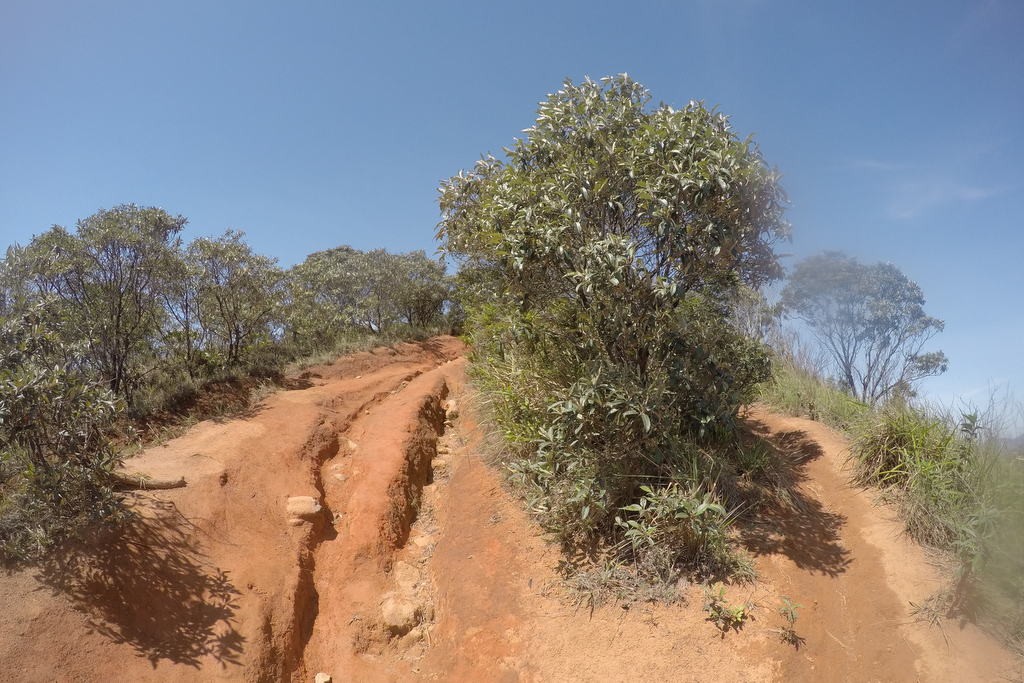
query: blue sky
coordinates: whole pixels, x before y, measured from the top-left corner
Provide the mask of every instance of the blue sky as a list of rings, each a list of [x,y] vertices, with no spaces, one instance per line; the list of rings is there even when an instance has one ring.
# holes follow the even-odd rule
[[[841,249],[868,261],[893,261],[924,288],[929,313],[946,321],[946,330],[934,343],[951,357],[950,371],[921,387],[930,397],[984,400],[990,388],[1008,387],[1024,395],[1023,229],[1016,201],[1024,189],[1024,6],[1016,0],[801,2],[759,0],[647,2],[248,2],[68,2],[5,0],[0,5],[0,243],[23,242],[55,223],[69,226],[100,208],[127,202],[159,206],[190,217],[190,235],[241,228],[256,248],[291,265],[312,251],[338,245],[433,250],[437,184],[487,152],[497,153],[533,121],[536,104],[564,80],[629,72],[661,100],[680,107],[692,98],[721,106],[740,134],[754,133],[767,160],[783,172],[794,230],[788,261],[825,249]]]

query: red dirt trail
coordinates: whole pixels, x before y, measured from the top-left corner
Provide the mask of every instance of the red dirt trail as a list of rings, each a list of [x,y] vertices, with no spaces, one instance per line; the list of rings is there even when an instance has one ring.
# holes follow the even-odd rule
[[[941,577],[920,548],[906,540],[891,512],[846,482],[843,439],[819,424],[751,408],[744,419],[795,463],[794,512],[773,514],[739,530],[739,538],[756,561],[758,581],[726,588],[729,602],[753,601],[753,621],[723,637],[705,618],[699,586],[682,586],[684,601],[674,606],[610,604],[592,611],[575,607],[558,578],[559,551],[547,542],[481,455],[483,438],[472,394],[465,386],[463,348],[458,339],[445,337],[353,355],[303,373],[292,389],[269,396],[251,414],[230,421],[201,423],[182,436],[130,460],[128,468],[161,478],[186,477],[187,488],[135,494],[129,502],[139,514],[127,532],[68,551],[36,568],[0,576],[0,681],[310,681],[321,671],[340,681],[743,681],[997,681],[1022,679],[1021,662],[973,627],[945,621],[941,628],[913,620],[910,602],[920,603],[941,585]],[[804,640],[798,649],[779,640],[776,608],[783,595],[802,605],[795,629]]]

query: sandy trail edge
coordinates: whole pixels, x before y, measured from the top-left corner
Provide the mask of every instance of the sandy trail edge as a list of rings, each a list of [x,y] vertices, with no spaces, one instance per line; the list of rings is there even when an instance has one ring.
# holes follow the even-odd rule
[[[795,447],[805,457],[801,484],[808,510],[787,520],[770,520],[776,527],[767,533],[772,542],[760,545],[755,538],[749,545],[755,553],[767,549],[758,562],[762,580],[805,606],[796,629],[808,639],[800,657],[793,653],[783,660],[786,680],[1000,681],[1021,679],[1023,662],[973,625],[946,620],[940,628],[914,619],[911,603],[921,604],[943,586],[943,576],[922,548],[907,537],[893,507],[879,503],[872,493],[850,484],[848,440],[824,425],[807,419],[779,415],[758,404],[747,411],[747,422],[771,441],[792,452]]]

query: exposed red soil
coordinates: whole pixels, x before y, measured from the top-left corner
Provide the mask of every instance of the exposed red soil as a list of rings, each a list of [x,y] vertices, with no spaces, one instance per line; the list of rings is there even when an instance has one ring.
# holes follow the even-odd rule
[[[403,345],[352,355],[330,366],[309,369],[307,389],[274,393],[247,417],[226,422],[203,421],[181,437],[151,449],[127,462],[129,468],[163,480],[185,475],[187,488],[138,494],[130,503],[140,513],[126,534],[70,551],[37,569],[17,572],[0,579],[0,680],[20,681],[288,680],[301,666],[302,649],[317,609],[312,577],[315,547],[331,534],[332,521],[325,513],[311,522],[292,527],[286,509],[290,496],[321,497],[321,466],[338,453],[343,435],[368,407],[384,402],[395,392],[413,402],[407,380],[420,373],[429,373],[461,354],[462,345],[452,337]],[[393,442],[406,432],[405,422],[395,421]],[[434,387],[423,384],[415,390],[433,391]]]
[[[941,575],[921,549],[906,539],[887,507],[874,505],[868,493],[849,486],[843,464],[846,442],[822,425],[753,408],[746,417],[750,425],[794,462],[796,512],[779,511],[739,530],[741,539],[755,559],[760,579],[752,585],[726,587],[729,602],[753,601],[754,620],[724,637],[705,619],[699,586],[682,586],[683,603],[670,606],[609,604],[592,611],[575,607],[556,574],[560,556],[502,484],[500,471],[482,461],[482,432],[464,376],[461,344],[451,337],[348,356],[333,365],[309,369],[304,387],[271,395],[250,415],[223,423],[203,422],[181,437],[133,458],[128,467],[161,478],[187,477],[184,489],[136,494],[131,502],[140,515],[127,532],[70,551],[41,567],[0,577],[0,681],[313,680],[317,672],[329,672],[335,681],[611,681],[633,679],[688,681],[984,681],[1020,678],[1020,662],[972,626],[946,622],[940,628],[913,620],[910,609],[941,586]],[[784,595],[803,606],[795,630],[804,640],[799,649],[780,641],[775,609]],[[321,512],[288,510],[296,495],[318,500]]]

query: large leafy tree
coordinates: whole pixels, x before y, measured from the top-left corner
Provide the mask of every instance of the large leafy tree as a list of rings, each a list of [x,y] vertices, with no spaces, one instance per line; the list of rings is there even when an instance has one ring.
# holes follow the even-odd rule
[[[162,339],[166,354],[188,374],[192,380],[197,379],[202,351],[210,335],[201,325],[199,304],[200,288],[204,274],[195,253],[180,252],[169,263],[165,273],[165,280],[159,291],[166,316],[166,327]]]
[[[476,265],[492,265],[504,275],[502,285],[529,304],[545,283],[558,282],[558,295],[568,288],[586,302],[596,274],[595,250],[620,253],[630,267],[611,286],[635,292],[634,285],[674,300],[693,290],[718,297],[741,281],[755,287],[782,275],[771,244],[789,233],[782,217],[784,201],[776,173],[765,166],[750,139],[740,141],[731,130],[727,118],[693,102],[680,111],[664,105],[649,111],[650,93],[626,75],[577,85],[570,82],[540,105],[537,121],[507,152],[507,162],[486,156],[473,171],[454,177],[442,186],[440,236],[447,251]]]
[[[645,383],[655,370],[673,375],[673,389],[704,395],[725,388],[702,386],[706,369],[721,383],[731,383],[731,371],[715,372],[714,347],[693,348],[692,308],[723,313],[738,285],[759,286],[782,275],[771,244],[789,233],[782,216],[784,200],[776,172],[766,166],[753,142],[737,138],[726,117],[693,102],[680,111],[666,105],[649,109],[650,94],[625,75],[577,85],[570,82],[540,105],[536,123],[507,152],[506,162],[489,156],[444,184],[441,193],[442,220],[438,234],[445,250],[470,270],[479,270],[480,302],[503,300],[536,325],[549,323],[547,333],[559,336],[559,347],[575,349],[586,358],[600,358]],[[688,414],[687,419],[714,419],[736,407],[735,395],[723,405],[708,405],[706,415]]]
[[[356,262],[357,266],[356,275],[359,292],[353,311],[353,323],[373,332],[380,332],[391,326],[397,318],[396,297],[399,289],[401,276],[398,272],[398,256],[383,249],[376,249],[362,254]]]
[[[171,215],[162,209],[128,204],[102,210],[78,222],[74,234],[59,225],[34,238],[23,254],[18,254],[34,287],[36,295],[54,298],[60,305],[70,339],[88,341],[88,357],[115,394],[128,398],[138,386],[163,320],[164,312],[160,299],[160,288],[167,281],[166,274],[177,257],[178,235],[186,222],[186,218]]]
[[[785,199],[775,171],[767,166],[753,142],[736,137],[726,117],[694,101],[682,109],[651,105],[648,91],[624,74],[598,82],[568,83],[540,104],[536,121],[507,151],[504,161],[490,156],[441,185],[439,237],[444,251],[461,263],[462,294],[481,356],[517,364],[504,377],[514,385],[510,416],[541,415],[534,480],[548,491],[558,488],[562,477],[574,478],[576,491],[570,497],[586,527],[632,495],[642,476],[662,474],[674,467],[680,434],[728,428],[752,385],[766,374],[767,360],[758,345],[743,338],[727,320],[737,287],[758,287],[781,276],[772,244],[789,233],[783,214]]]
[[[365,254],[348,246],[340,246],[333,249],[311,253],[306,259],[289,270],[287,277],[288,300],[287,323],[293,339],[303,347],[321,349],[330,348],[341,331],[351,326],[361,292],[359,281],[360,262]]]
[[[270,338],[271,324],[278,312],[283,296],[283,272],[277,267],[275,259],[256,254],[244,240],[243,232],[228,229],[220,238],[198,238],[189,245],[187,258],[197,275],[197,315],[202,327],[223,350],[228,363],[237,364],[248,347],[258,340]]]
[[[443,261],[429,258],[423,250],[396,255],[394,260],[396,281],[395,308],[400,319],[411,327],[425,328],[437,323],[442,316],[444,305],[450,294],[450,286]]]
[[[924,345],[944,328],[944,322],[926,314],[923,308],[925,301],[921,288],[895,266],[887,263],[864,264],[853,258],[837,252],[828,252],[805,259],[796,266],[782,294],[782,307],[788,314],[804,322],[827,352],[839,380],[848,391],[864,402],[875,403],[897,392],[910,394],[914,383],[923,378],[943,373],[948,365],[946,355],[940,351],[924,352]]]
[[[314,348],[330,348],[340,332],[355,327],[376,333],[401,323],[413,327],[428,327],[438,322],[449,294],[449,285],[443,262],[428,258],[423,251],[393,254],[381,249],[365,252],[343,246],[310,255],[288,272],[289,311],[287,315],[289,330],[300,344]]]

